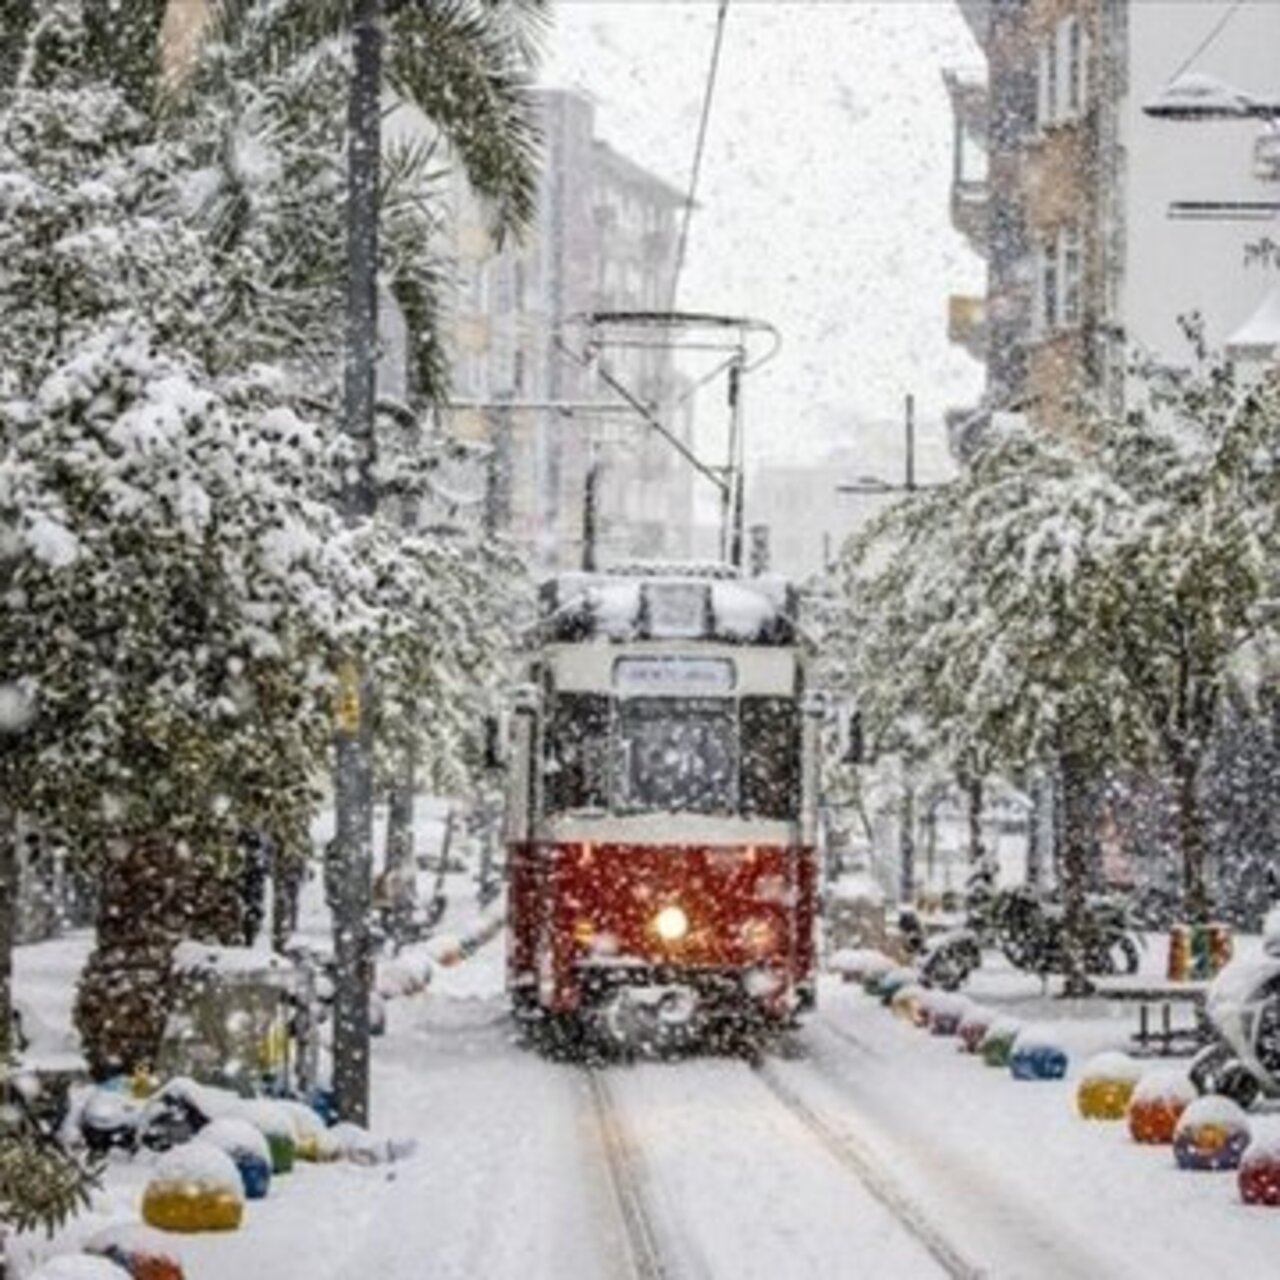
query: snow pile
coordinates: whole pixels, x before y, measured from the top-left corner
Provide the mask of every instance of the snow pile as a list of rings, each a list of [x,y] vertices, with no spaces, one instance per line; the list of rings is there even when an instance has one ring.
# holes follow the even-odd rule
[[[290,962],[270,951],[255,948],[212,945],[184,939],[173,951],[172,965],[175,973],[184,975],[207,976],[218,974],[251,975],[261,973],[266,970],[287,974],[294,973],[294,967]]]
[[[404,952],[391,959],[379,960],[375,980],[375,993],[383,999],[396,999],[420,993],[429,985],[434,967],[430,955],[421,951],[412,953]]]
[[[1132,1096],[1133,1104],[1146,1104],[1150,1103],[1188,1105],[1198,1097],[1197,1090],[1185,1071],[1169,1068],[1157,1068],[1146,1072],[1141,1076]]]
[[[1093,1056],[1083,1066],[1081,1076],[1083,1080],[1095,1080],[1129,1082],[1135,1085],[1142,1078],[1144,1071],[1142,1063],[1125,1053],[1117,1051],[1106,1051]]]
[[[840,876],[829,891],[832,900],[843,903],[856,904],[864,904],[877,907],[885,903],[885,895],[880,886],[865,872],[849,872]]]
[[[266,1138],[258,1128],[243,1118],[225,1117],[214,1121],[200,1131],[200,1141],[210,1144],[235,1159],[241,1156],[249,1156],[270,1163],[270,1150]]]
[[[231,1114],[241,1117],[258,1130],[268,1141],[273,1138],[285,1138],[296,1141],[296,1129],[289,1110],[280,1102],[264,1099],[241,1100]]]
[[[129,1273],[115,1263],[104,1258],[81,1255],[61,1255],[48,1261],[32,1274],[29,1280],[127,1280]]]
[[[203,1191],[224,1193],[238,1198],[243,1190],[240,1175],[231,1157],[217,1146],[198,1138],[171,1150],[160,1157],[154,1169],[151,1185],[193,1187]]]
[[[1017,1033],[1015,1040],[1015,1049],[1027,1053],[1046,1050],[1062,1051],[1060,1039],[1053,1029],[1042,1024],[1029,1024],[1022,1027]]]
[[[401,1140],[389,1139],[377,1136],[360,1126],[349,1122],[342,1122],[332,1128],[329,1132],[338,1145],[345,1159],[355,1164],[370,1166],[390,1163],[411,1157],[417,1151],[417,1141],[412,1139]]]

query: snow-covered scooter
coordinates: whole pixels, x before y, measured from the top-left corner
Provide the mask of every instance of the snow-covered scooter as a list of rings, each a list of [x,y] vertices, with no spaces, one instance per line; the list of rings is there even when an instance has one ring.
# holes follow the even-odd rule
[[[1206,1015],[1218,1039],[1200,1052],[1192,1064],[1191,1077],[1200,1092],[1225,1095],[1248,1109],[1263,1095],[1280,1096],[1280,909],[1273,909],[1265,922],[1262,955],[1234,960],[1215,978],[1206,995]]]

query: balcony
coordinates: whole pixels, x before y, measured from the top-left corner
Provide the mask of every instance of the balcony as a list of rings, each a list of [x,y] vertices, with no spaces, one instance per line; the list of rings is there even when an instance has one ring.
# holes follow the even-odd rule
[[[951,191],[951,219],[953,226],[963,234],[974,251],[986,258],[988,251],[987,231],[989,215],[990,187],[986,179],[971,179],[958,177],[953,180]]]
[[[976,359],[982,361],[986,359],[987,335],[987,310],[985,298],[971,295],[951,295],[948,301],[948,339],[954,344],[959,346]]]
[[[987,75],[985,69],[960,68],[944,68],[942,75],[950,100],[957,127],[977,146],[985,148],[990,114],[990,96]]]

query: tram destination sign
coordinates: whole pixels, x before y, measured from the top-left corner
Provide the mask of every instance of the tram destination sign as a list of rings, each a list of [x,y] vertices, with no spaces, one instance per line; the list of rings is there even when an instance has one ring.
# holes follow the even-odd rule
[[[616,660],[613,669],[613,687],[620,694],[724,695],[733,692],[736,680],[735,664],[730,658],[662,655],[639,657],[621,657]]]

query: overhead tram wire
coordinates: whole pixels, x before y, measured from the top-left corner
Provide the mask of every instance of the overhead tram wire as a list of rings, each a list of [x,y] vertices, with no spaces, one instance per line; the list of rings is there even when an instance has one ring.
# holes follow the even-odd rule
[[[1234,0],[1206,35],[1169,78],[1170,82],[1178,80],[1217,39],[1228,24],[1243,5],[1244,0]]]
[[[729,0],[719,0],[715,34],[704,94],[691,172],[669,295],[668,310],[675,310],[680,278],[685,260],[691,219],[694,208],[723,44]]]

